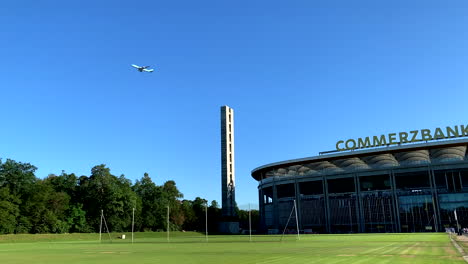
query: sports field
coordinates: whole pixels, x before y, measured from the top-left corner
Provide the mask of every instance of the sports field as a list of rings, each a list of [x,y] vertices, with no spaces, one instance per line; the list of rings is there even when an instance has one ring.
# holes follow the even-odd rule
[[[104,264],[133,263],[137,264],[152,263],[201,263],[205,264],[242,263],[278,263],[282,264],[301,263],[409,263],[413,264],[422,263],[465,263],[461,256],[451,243],[447,234],[366,234],[344,235],[301,235],[300,240],[296,240],[296,236],[288,235],[280,242],[280,236],[253,236],[251,243],[248,236],[209,236],[207,242],[202,234],[194,233],[177,233],[173,232],[168,243],[166,233],[135,233],[135,243],[131,244],[131,235],[127,233],[125,240],[117,239],[117,234],[111,234],[112,243],[108,236],[99,244],[99,234],[30,235],[0,235],[0,263],[4,264],[15,263],[45,263],[50,264],[95,263]]]

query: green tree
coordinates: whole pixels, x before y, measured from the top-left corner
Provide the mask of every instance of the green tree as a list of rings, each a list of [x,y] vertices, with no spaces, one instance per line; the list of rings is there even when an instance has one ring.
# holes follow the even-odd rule
[[[199,197],[197,197],[193,200],[192,205],[192,206],[195,216],[195,222],[192,224],[194,225],[192,230],[195,230],[200,231],[205,230],[205,208],[208,201]]]
[[[211,232],[217,232],[218,230],[219,221],[221,220],[221,209],[219,206],[219,205],[216,200],[213,200],[208,208],[208,228],[210,231]]]
[[[5,234],[14,233],[16,228],[17,218],[20,213],[19,209],[20,199],[14,195],[10,193],[9,189],[5,187],[0,188],[0,233]]]
[[[141,207],[137,206],[138,199],[136,193],[132,189],[131,181],[127,179],[122,174],[117,180],[117,190],[114,197],[114,201],[116,206],[113,207],[114,211],[114,215],[109,216],[109,222],[113,221],[112,227],[113,225],[115,231],[125,231],[131,229],[132,215],[132,211],[135,206],[138,210]],[[140,212],[136,212],[137,216]]]
[[[172,224],[171,229],[180,230],[182,226],[184,221],[184,217],[181,211],[179,198],[183,198],[183,194],[177,189],[175,181],[169,180],[164,183],[162,187],[162,198],[158,201],[162,202],[159,204],[160,210],[168,206],[170,207],[170,223]],[[165,218],[167,222],[167,215]]]
[[[132,190],[130,181],[122,175],[119,178],[111,174],[109,169],[103,164],[92,168],[90,178],[80,177],[79,181],[81,185],[79,191],[87,217],[87,221],[93,229],[97,231],[99,229],[101,210],[103,210],[108,226],[111,231],[119,231],[129,230],[131,225],[132,209],[135,205],[138,199],[136,195]]]
[[[183,231],[184,230],[196,230],[197,228],[197,218],[195,212],[193,208],[193,202],[189,200],[183,200],[181,203],[180,209],[184,216],[184,222],[182,226]]]
[[[37,168],[29,163],[25,163],[17,162],[8,158],[4,164],[0,159],[0,187],[8,187],[11,193],[17,196],[20,196],[24,194],[29,192],[31,187],[37,180],[34,173]]]
[[[69,206],[70,197],[65,192],[56,192],[51,185],[44,181],[40,180],[34,186],[31,192],[24,201],[23,199],[24,205],[22,208],[22,216],[27,217],[30,228],[29,232],[36,233],[59,233],[68,232],[68,225],[66,220],[67,216],[66,213]]]
[[[249,230],[249,211],[247,210],[239,210],[239,225],[241,229]],[[251,222],[251,226],[252,230],[258,230],[260,221],[259,211],[257,210],[251,210],[250,214]]]
[[[49,174],[47,178],[44,179],[45,182],[53,187],[55,191],[60,192],[64,192],[68,194],[72,199],[72,200],[76,200],[72,198],[74,198],[76,194],[76,190],[78,185],[78,179],[74,173],[68,174],[64,171],[59,175]]]
[[[29,163],[23,163],[8,159],[4,163],[0,158],[0,233],[52,233],[97,231],[100,223],[101,210],[104,212],[110,231],[127,231],[131,229],[133,207],[135,210],[135,222],[136,230],[150,230],[166,229],[166,220],[167,207],[170,206],[170,215],[171,229],[179,229],[185,226],[202,229],[204,209],[206,201],[199,198],[194,201],[179,201],[183,196],[177,187],[175,182],[171,180],[159,186],[154,183],[147,173],[132,186],[132,182],[123,175],[117,177],[111,174],[110,169],[103,164],[92,167],[90,177],[84,175],[79,177],[72,173],[68,174],[63,171],[60,175],[51,174],[43,180],[37,179],[34,174],[37,168]],[[218,210],[217,205],[212,203],[213,210]]]
[[[82,209],[83,205],[81,204],[74,204],[72,205],[71,205],[67,213],[67,223],[69,227],[69,232],[90,232],[91,230],[86,221],[86,212]]]
[[[139,230],[143,231],[146,230],[152,230],[154,231],[163,227],[163,222],[162,217],[159,206],[160,208],[159,200],[161,197],[162,189],[155,184],[150,177],[148,173],[144,173],[144,176],[139,180],[137,180],[135,184],[132,188],[138,196],[141,201],[141,220],[142,224],[139,226]]]

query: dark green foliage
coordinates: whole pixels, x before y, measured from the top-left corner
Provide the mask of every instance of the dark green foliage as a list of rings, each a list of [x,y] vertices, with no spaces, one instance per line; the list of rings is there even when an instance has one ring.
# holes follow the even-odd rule
[[[95,231],[99,230],[101,212],[104,212],[107,223],[109,229],[117,232],[129,230],[131,224],[132,210],[136,203],[137,198],[136,194],[132,191],[130,181],[123,176],[117,177],[110,173],[110,169],[105,167],[105,165],[99,165],[92,168],[91,175],[88,179],[80,179],[84,184],[80,187],[83,200],[84,208],[87,213],[88,222]]]
[[[118,176],[112,175],[110,169],[103,164],[93,167],[90,176],[85,175],[78,177],[74,173],[69,174],[63,171],[60,175],[49,174],[45,179],[37,179],[34,173],[37,168],[29,163],[23,163],[8,159],[4,163],[0,158],[0,234],[17,233],[56,233],[79,232],[99,232],[102,211],[110,231],[115,232],[127,232],[131,230],[134,207],[135,231],[150,231],[167,230],[167,212],[169,207],[170,230],[189,230],[205,231],[206,209],[208,214],[208,229],[211,233],[217,231],[218,222],[221,218],[221,210],[216,201],[212,201],[210,206],[206,207],[207,201],[199,197],[192,201],[186,200],[180,200],[184,196],[178,189],[175,182],[171,180],[166,182],[159,186],[155,184],[147,173],[133,185],[124,175]]]
[[[197,220],[198,218],[193,207],[193,201],[185,200],[184,199],[181,203],[180,210],[184,216],[184,222],[182,226],[183,231],[184,230],[197,230]]]
[[[75,205],[71,205],[67,213],[67,223],[69,228],[69,232],[73,233],[86,232],[91,232],[91,230],[87,224],[86,219],[86,213],[82,208],[82,204],[77,204]]]
[[[50,174],[44,181],[49,184],[53,187],[55,191],[67,193],[70,197],[74,198],[77,186],[78,186],[78,179],[75,174],[68,174],[63,171],[62,170],[62,174],[58,176],[54,175],[55,174]]]
[[[26,216],[20,215],[18,218],[15,233],[20,234],[25,233],[29,233],[29,232],[31,229],[32,225],[30,222],[28,217]]]
[[[211,232],[218,232],[218,224],[221,219],[221,209],[218,204],[215,200],[213,200],[208,208],[208,230]]]
[[[147,231],[161,229],[163,228],[163,222],[159,213],[161,213],[159,206],[158,200],[160,200],[162,191],[161,187],[156,186],[151,179],[147,173],[145,173],[141,180],[137,180],[133,188],[134,192],[137,194],[141,201],[141,217],[139,222],[138,220],[137,230],[142,231]]]
[[[190,218],[186,220],[183,226],[184,231],[185,230],[190,230],[203,231],[206,229],[205,226],[205,209],[207,202],[208,201],[199,197],[196,197],[194,201],[185,201],[183,209],[186,210],[187,214],[191,217]]]
[[[29,163],[23,163],[8,159],[3,164],[0,158],[0,187],[5,187],[9,188],[10,192],[15,195],[21,195],[30,190],[29,188],[35,183],[36,179],[34,173],[37,168]]]
[[[10,193],[8,188],[4,187],[0,189],[0,233],[4,234],[13,233],[16,227],[16,219],[19,215],[19,209],[20,199],[14,195]]]
[[[68,226],[66,222],[66,212],[69,206],[70,197],[65,192],[56,192],[47,182],[39,180],[34,186],[29,194],[27,194],[25,201],[22,207],[21,213],[23,216],[27,216],[31,225],[29,232],[34,233],[62,233],[68,231]]]
[[[239,210],[239,224],[241,229],[245,230],[249,230],[249,211],[247,210]],[[257,210],[251,210],[251,226],[252,230],[259,230],[258,227],[259,229],[258,223],[260,222],[260,218],[259,211]]]

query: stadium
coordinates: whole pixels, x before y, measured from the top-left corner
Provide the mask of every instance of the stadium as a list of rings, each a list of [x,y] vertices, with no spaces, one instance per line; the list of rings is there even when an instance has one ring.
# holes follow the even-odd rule
[[[468,179],[467,138],[459,138],[468,136],[465,125],[432,130],[428,129],[355,139],[341,140],[336,143],[336,150],[324,152],[317,156],[276,162],[259,167],[252,171],[252,177],[258,181],[260,218],[263,231],[270,233],[281,233],[284,229],[294,233],[298,229],[305,233],[331,233],[442,232],[447,228],[468,227]]]

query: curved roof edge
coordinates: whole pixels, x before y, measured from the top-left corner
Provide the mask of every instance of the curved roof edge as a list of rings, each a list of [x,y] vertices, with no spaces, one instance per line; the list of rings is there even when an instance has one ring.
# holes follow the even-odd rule
[[[267,164],[256,168],[251,171],[251,175],[256,181],[260,180],[258,174],[267,169],[269,169],[283,165],[288,165],[290,166],[307,162],[316,162],[330,160],[340,159],[349,157],[364,156],[379,153],[377,154],[392,153],[407,150],[416,150],[420,149],[433,148],[441,146],[454,146],[468,143],[468,137],[463,139],[451,140],[441,140],[422,143],[411,143],[403,145],[391,146],[358,150],[343,151],[341,152],[330,154],[315,156],[303,158],[286,160]]]

